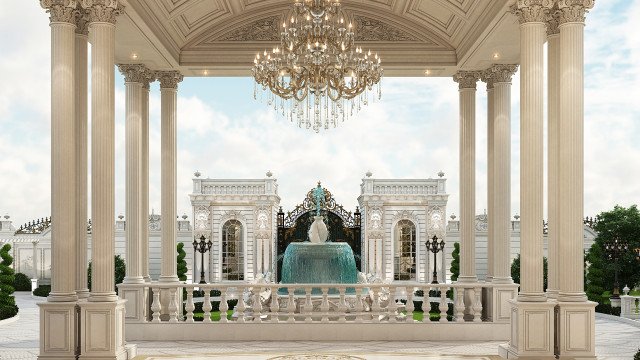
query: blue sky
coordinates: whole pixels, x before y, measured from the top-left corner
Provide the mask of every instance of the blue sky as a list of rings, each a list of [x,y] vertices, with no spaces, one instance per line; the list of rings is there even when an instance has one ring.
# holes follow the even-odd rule
[[[371,105],[339,128],[317,134],[297,127],[277,117],[267,106],[252,99],[253,85],[251,78],[186,78],[179,88],[178,117],[179,127],[178,212],[191,215],[188,199],[193,171],[197,169],[207,178],[260,178],[270,169],[278,180],[283,207],[290,208],[301,201],[308,189],[320,179],[347,208],[355,208],[361,180],[368,169],[378,178],[434,178],[440,169],[446,173],[450,197],[447,214],[458,213],[458,86],[449,78],[386,78],[383,82],[383,100]],[[640,0],[597,0],[595,7],[587,17],[585,37],[585,215],[594,215],[617,204],[630,205],[640,200],[640,102],[637,97],[640,81],[640,41],[634,19],[640,18]],[[50,50],[48,17],[37,1],[5,0],[0,3],[0,66],[4,80],[0,90],[0,215],[10,214],[17,225],[50,214]],[[486,98],[484,84],[479,84],[477,102],[477,211],[481,213],[486,206]],[[116,72],[116,212],[124,214],[124,89],[122,76]],[[160,212],[159,91],[156,82],[151,93],[151,207]],[[519,213],[519,78],[515,75],[512,96],[512,214]]]

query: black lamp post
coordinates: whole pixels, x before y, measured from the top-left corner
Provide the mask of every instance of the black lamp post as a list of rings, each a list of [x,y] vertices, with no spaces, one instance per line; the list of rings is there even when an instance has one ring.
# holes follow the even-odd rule
[[[639,248],[635,248],[634,251],[636,254],[636,260],[640,261],[640,246]]]
[[[619,299],[619,293],[618,272],[619,270],[618,261],[623,254],[628,250],[628,245],[626,242],[619,240],[616,236],[612,241],[608,241],[604,244],[604,248],[607,254],[609,260],[613,260],[614,264],[615,273],[614,278],[614,285],[613,294],[610,299]]]
[[[205,241],[206,239],[204,235],[201,235],[198,242],[194,237],[193,245],[194,251],[200,252],[201,256],[201,266],[200,279],[199,284],[206,284],[204,269],[204,253],[211,249],[212,245],[211,240]]]
[[[434,256],[434,268],[433,275],[432,284],[438,284],[437,275],[437,259],[436,254],[444,249],[445,243],[443,240],[439,240],[435,234],[432,238],[426,241],[426,246],[429,251],[433,252]]]

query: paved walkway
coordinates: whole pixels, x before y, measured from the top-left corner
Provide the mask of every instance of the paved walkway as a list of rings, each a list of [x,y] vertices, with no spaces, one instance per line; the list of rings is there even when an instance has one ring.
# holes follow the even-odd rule
[[[497,342],[472,343],[454,342],[389,342],[383,341],[361,342],[310,342],[305,341],[293,342],[190,342],[186,341],[168,342],[151,342],[137,341],[139,358],[167,360],[171,358],[157,356],[181,354],[190,355],[189,360],[204,359],[232,359],[236,360],[255,359],[399,359],[407,360],[412,359],[432,360],[440,358],[448,360],[469,359],[494,359],[497,354]],[[0,359],[37,359],[39,344],[39,323],[37,301],[28,293],[16,293],[16,300],[20,310],[20,318],[16,321],[8,324],[0,325]],[[599,360],[632,360],[635,353],[640,346],[640,327],[604,318],[596,318],[596,353]],[[324,354],[313,358],[288,355],[300,353]],[[448,354],[440,357],[436,354]]]

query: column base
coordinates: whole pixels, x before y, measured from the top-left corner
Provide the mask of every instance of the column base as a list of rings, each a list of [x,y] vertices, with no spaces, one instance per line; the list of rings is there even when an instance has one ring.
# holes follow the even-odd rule
[[[123,360],[127,360],[127,352],[125,348],[124,320],[126,300],[119,300],[114,302],[83,302],[79,304],[81,311],[81,348],[79,359],[100,359]]]
[[[559,359],[596,359],[595,352],[595,302],[585,301],[587,302],[557,302],[555,309],[555,322],[556,344],[555,352]]]
[[[122,283],[117,285],[121,298],[127,301],[125,305],[125,321],[128,323],[135,323],[144,322],[146,314],[145,311],[145,304],[148,297],[148,289],[139,285],[135,285]]]
[[[518,288],[518,284],[510,283],[512,284],[496,284],[492,287],[483,288],[483,295],[485,307],[483,309],[483,318],[489,321],[501,323],[506,323],[510,322],[511,316],[511,305],[509,301],[517,297]],[[498,278],[494,278],[495,281]]]
[[[87,289],[83,289],[81,290],[77,290],[76,293],[79,300],[81,299],[85,299],[85,300],[89,298],[90,294],[89,290]]]
[[[40,349],[38,359],[56,360],[61,359],[76,359],[77,347],[77,322],[78,314],[75,302],[43,302],[38,304],[40,311]]]
[[[506,359],[552,359],[555,357],[554,350],[554,309],[555,303],[551,302],[522,302],[515,300],[509,300],[511,315],[511,338],[509,344],[500,346],[500,355]]]

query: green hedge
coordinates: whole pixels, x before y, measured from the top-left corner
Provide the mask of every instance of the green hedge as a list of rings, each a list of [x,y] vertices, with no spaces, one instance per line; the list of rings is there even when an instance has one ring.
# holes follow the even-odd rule
[[[10,244],[6,244],[0,248],[0,257],[2,260],[0,263],[0,320],[12,317],[16,315],[18,311],[18,307],[15,304],[15,299],[13,295],[14,291],[14,271],[12,267],[13,259],[9,253],[11,246]]]
[[[31,282],[30,278],[26,275],[22,273],[16,273],[14,279],[14,285],[15,291],[31,291]]]
[[[36,296],[43,297],[47,297],[49,294],[51,290],[51,286],[49,285],[40,285],[40,286],[36,288],[33,292],[33,295]]]
[[[638,349],[638,350],[634,356],[634,360],[640,360],[640,349]]]

